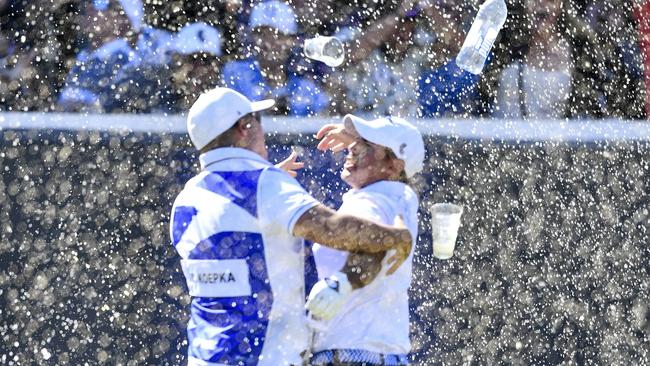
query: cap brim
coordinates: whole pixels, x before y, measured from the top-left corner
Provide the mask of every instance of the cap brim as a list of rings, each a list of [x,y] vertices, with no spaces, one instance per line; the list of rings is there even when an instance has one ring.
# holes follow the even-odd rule
[[[372,132],[375,129],[371,126],[369,122],[359,117],[355,116],[351,114],[348,114],[343,117],[343,123],[351,123],[354,128],[359,136],[371,142],[375,143]]]
[[[252,112],[256,112],[265,110],[270,108],[274,106],[275,104],[275,100],[271,99],[267,99],[261,101],[251,102],[251,104]]]

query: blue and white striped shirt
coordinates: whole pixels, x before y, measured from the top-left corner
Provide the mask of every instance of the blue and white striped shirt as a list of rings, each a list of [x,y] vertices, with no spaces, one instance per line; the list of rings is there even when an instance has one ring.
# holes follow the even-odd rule
[[[190,365],[284,365],[301,363],[300,353],[307,348],[309,335],[304,312],[304,263],[303,240],[291,236],[296,221],[308,210],[318,204],[294,179],[252,151],[238,148],[220,148],[200,155],[202,171],[188,182],[175,201],[172,211],[170,232],[174,246],[182,258],[182,266],[192,300],[188,332]]]

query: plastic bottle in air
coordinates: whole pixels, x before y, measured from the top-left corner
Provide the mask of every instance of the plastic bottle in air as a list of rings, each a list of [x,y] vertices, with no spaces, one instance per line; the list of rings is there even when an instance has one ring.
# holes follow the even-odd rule
[[[480,7],[475,19],[460,51],[455,61],[459,67],[474,74],[480,74],[484,67],[485,62],[499,32],[505,23],[507,16],[507,7],[504,0],[486,0]]]

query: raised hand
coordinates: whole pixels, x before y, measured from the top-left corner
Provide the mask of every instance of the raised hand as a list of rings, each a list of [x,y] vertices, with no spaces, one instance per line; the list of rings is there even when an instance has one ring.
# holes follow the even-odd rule
[[[357,134],[344,126],[343,124],[327,124],[318,131],[316,135],[317,139],[322,140],[318,143],[317,148],[322,151],[330,150],[333,152],[338,152],[354,145],[358,138]]]
[[[289,157],[281,162],[275,165],[276,168],[283,170],[293,177],[297,176],[296,170],[302,169],[304,166],[304,162],[297,162],[298,155],[296,151],[292,151]]]

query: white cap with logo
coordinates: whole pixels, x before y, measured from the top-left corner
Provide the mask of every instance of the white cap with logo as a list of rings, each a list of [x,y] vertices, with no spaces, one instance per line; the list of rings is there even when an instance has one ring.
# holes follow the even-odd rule
[[[276,102],[271,99],[253,102],[243,95],[234,90],[227,88],[219,87],[206,92],[199,96],[190,109],[188,113],[187,122],[187,129],[191,140],[195,147],[200,150],[214,139],[234,125],[240,118],[247,114],[260,111],[271,108]]]
[[[283,2],[275,0],[272,0],[256,4],[252,10],[249,20],[248,28],[253,29],[257,27],[265,26],[273,28],[286,35],[297,34],[297,23],[296,16],[291,6]]]
[[[402,118],[398,117],[384,117],[370,121],[348,114],[343,119],[344,123],[352,123],[355,129],[362,138],[376,144],[389,148],[397,157],[405,162],[404,168],[406,175],[410,178],[418,172],[422,170],[425,156],[425,149],[422,135],[416,127]]]

